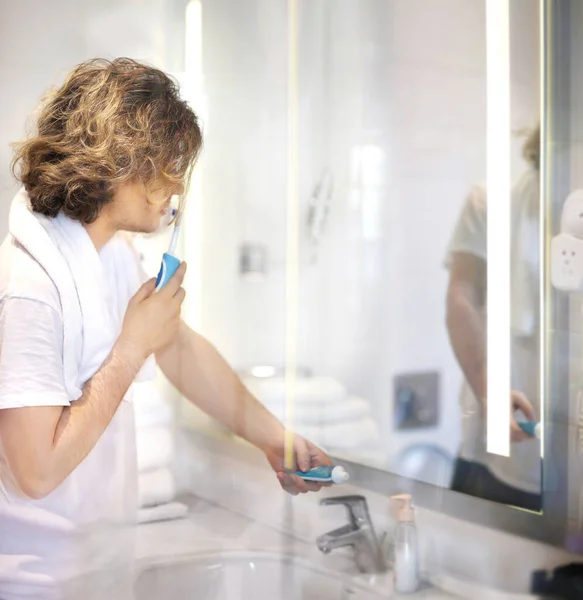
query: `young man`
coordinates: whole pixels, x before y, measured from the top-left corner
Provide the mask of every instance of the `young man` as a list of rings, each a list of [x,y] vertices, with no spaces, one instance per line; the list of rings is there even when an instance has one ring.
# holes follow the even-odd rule
[[[540,413],[538,381],[539,364],[538,295],[540,238],[538,233],[540,130],[537,126],[524,144],[523,154],[530,167],[513,187],[511,197],[512,238],[511,255],[512,286],[511,293],[511,332],[512,380],[511,403],[513,414],[511,421],[511,457],[503,457],[487,453],[485,441],[485,414],[487,407],[486,323],[487,315],[486,297],[487,247],[487,204],[486,189],[482,186],[474,186],[463,208],[448,249],[449,284],[447,295],[447,326],[452,347],[465,376],[465,381],[461,390],[462,440],[451,489],[490,500],[533,510],[541,510],[541,466],[539,441],[531,437],[519,428],[514,412],[522,411],[524,420],[537,420]]]
[[[131,249],[117,232],[152,232],[158,227],[173,195],[182,193],[203,142],[197,116],[180,98],[175,83],[160,71],[127,59],[89,61],[75,68],[61,87],[48,96],[39,115],[36,134],[16,147],[15,174],[24,186],[11,206],[9,235],[0,249],[0,599],[84,597],[115,570],[125,571],[123,527],[133,522],[137,505],[134,431],[131,390],[134,379],[147,376],[152,359],[185,397],[265,453],[283,488],[292,494],[320,490],[320,486],[284,472],[284,428],[247,390],[214,348],[180,320],[185,263],[163,289],[156,292],[154,280],[141,284]],[[295,464],[302,470],[330,462],[327,456],[310,442],[294,436]],[[67,585],[84,573],[98,574],[90,584]],[[98,575],[107,566],[109,575]]]

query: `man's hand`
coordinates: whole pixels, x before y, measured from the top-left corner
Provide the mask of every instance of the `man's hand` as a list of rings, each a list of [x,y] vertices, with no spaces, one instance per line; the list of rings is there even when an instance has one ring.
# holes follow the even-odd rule
[[[183,262],[169,281],[160,291],[155,292],[155,279],[151,279],[142,286],[130,301],[125,314],[122,332],[118,341],[120,346],[135,349],[143,360],[151,354],[165,347],[177,337],[181,322],[180,318],[182,304],[185,298],[185,290],[181,287],[186,271],[186,263]]]
[[[510,427],[511,443],[517,443],[529,440],[534,438],[520,428],[515,417],[515,413],[520,410],[525,416],[527,421],[538,421],[536,414],[532,405],[523,393],[512,389],[511,394],[511,404]],[[487,402],[482,401],[484,413],[484,420],[487,421]]]
[[[276,473],[281,486],[284,490],[293,495],[297,495],[300,493],[306,493],[310,491],[318,491],[323,487],[327,487],[332,484],[305,481],[297,475],[286,473],[284,465],[285,449],[284,441],[282,439],[282,443],[276,447],[265,451],[266,456],[271,466]],[[294,470],[307,471],[318,466],[331,465],[329,457],[319,448],[311,442],[294,433]]]
[[[511,442],[521,442],[532,439],[532,437],[520,428],[515,418],[515,412],[519,410],[523,413],[528,421],[538,421],[536,414],[532,405],[523,393],[516,391],[511,391]]]

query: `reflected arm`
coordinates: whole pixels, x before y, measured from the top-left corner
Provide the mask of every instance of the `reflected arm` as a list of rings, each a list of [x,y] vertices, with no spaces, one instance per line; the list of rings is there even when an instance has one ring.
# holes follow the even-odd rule
[[[486,338],[486,312],[485,308],[486,286],[486,261],[468,253],[453,253],[451,257],[450,276],[447,294],[447,329],[454,353],[467,381],[476,397],[485,403],[487,385]]]

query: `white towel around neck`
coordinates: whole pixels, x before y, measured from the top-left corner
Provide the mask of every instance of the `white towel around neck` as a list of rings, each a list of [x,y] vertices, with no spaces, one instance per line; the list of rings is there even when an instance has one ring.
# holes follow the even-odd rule
[[[13,201],[9,219],[9,232],[45,270],[57,288],[63,312],[64,341],[63,346],[63,365],[65,386],[70,400],[76,400],[81,396],[83,385],[101,366],[111,351],[120,333],[127,303],[141,283],[140,273],[136,262],[134,270],[119,263],[134,259],[130,256],[133,251],[123,236],[116,236],[98,252],[85,229],[80,223],[60,213],[55,219],[31,212],[29,196],[22,188]],[[151,358],[135,380],[148,380],[153,378],[154,366]],[[108,264],[115,266],[112,273],[105,273],[102,259],[107,254]],[[124,273],[124,278],[119,278],[118,273]],[[129,393],[125,399],[131,399]]]

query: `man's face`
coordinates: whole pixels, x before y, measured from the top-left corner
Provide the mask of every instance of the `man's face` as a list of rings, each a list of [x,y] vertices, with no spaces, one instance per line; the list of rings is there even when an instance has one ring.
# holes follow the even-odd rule
[[[168,210],[172,196],[183,192],[182,186],[176,186],[172,189],[153,186],[148,188],[141,182],[119,184],[114,193],[114,199],[107,207],[108,216],[113,222],[118,230],[142,233],[151,233],[157,230],[160,224],[160,220],[164,217]]]

